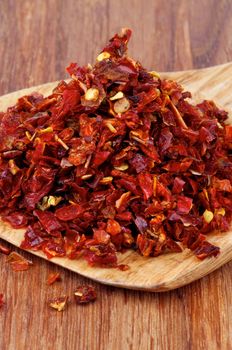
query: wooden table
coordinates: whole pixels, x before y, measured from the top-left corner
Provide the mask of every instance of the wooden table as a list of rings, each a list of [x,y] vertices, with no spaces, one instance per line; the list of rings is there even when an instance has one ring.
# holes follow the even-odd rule
[[[232,277],[231,272],[232,262],[199,281],[178,290],[163,294],[137,292],[104,286],[94,283],[33,256],[28,253],[23,254],[34,261],[34,266],[27,272],[13,273],[5,262],[5,256],[0,255],[0,293],[4,293],[6,304],[0,311],[0,350],[144,350],[148,349],[163,350],[196,350],[200,349],[221,350],[232,349]],[[232,59],[231,19],[232,1],[182,0],[177,1],[149,0],[108,1],[94,0],[0,0],[0,94],[66,77],[64,68],[71,61],[80,63],[93,62],[96,55],[110,37],[122,27],[129,26],[134,32],[130,45],[130,53],[148,68],[160,71],[178,70],[203,67],[226,62]],[[97,288],[98,299],[94,304],[79,306],[71,303],[65,312],[58,313],[47,306],[48,300],[54,296],[66,294],[71,296],[76,286],[89,282]],[[63,281],[49,288],[46,284],[46,278],[51,271],[60,271]]]

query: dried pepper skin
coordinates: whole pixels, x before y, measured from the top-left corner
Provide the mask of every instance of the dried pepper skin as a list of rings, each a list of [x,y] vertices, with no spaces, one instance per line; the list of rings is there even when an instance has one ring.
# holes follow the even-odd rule
[[[180,252],[186,246],[200,259],[217,255],[220,249],[206,241],[207,232],[228,230],[232,219],[232,126],[227,124],[227,112],[221,110],[211,101],[205,101],[195,106],[187,100],[192,96],[175,81],[162,79],[155,73],[146,71],[140,63],[127,56],[127,45],[132,32],[125,28],[121,34],[116,34],[99,55],[94,66],[79,67],[76,63],[71,63],[67,70],[72,78],[70,82],[61,81],[50,96],[46,97],[36,93],[20,98],[16,104],[0,115],[0,217],[14,228],[26,228],[25,238],[21,245],[25,249],[42,250],[48,258],[67,256],[72,259],[83,257],[92,265],[117,267],[117,252],[125,249],[135,249],[145,256],[157,256],[167,251]],[[15,261],[15,269],[28,269],[27,263]],[[122,271],[128,267],[122,266]]]
[[[68,301],[68,296],[63,296],[61,297],[57,297],[49,301],[49,306],[54,309],[58,311],[59,312],[64,311],[67,305]]]
[[[54,284],[56,281],[61,281],[61,278],[60,273],[53,273],[49,274],[49,275],[47,279],[47,284],[50,285]]]
[[[0,253],[2,254],[9,255],[11,251],[10,249],[5,246],[4,247],[1,243],[0,246]]]
[[[24,271],[28,270],[33,263],[25,258],[21,255],[15,252],[12,252],[8,255],[7,260],[7,261],[10,265],[13,271]]]
[[[0,309],[4,304],[4,299],[3,301],[4,296],[1,292],[0,295]]]
[[[91,286],[88,285],[78,286],[74,293],[74,297],[77,304],[86,304],[90,302],[94,302],[96,300],[97,296],[95,288]]]

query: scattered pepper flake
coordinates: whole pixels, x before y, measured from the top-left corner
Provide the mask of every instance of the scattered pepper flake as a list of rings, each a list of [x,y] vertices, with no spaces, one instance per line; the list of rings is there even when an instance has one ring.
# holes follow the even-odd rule
[[[0,245],[0,253],[7,255],[9,255],[11,251],[10,248],[8,248],[5,246],[1,244]]]
[[[64,311],[66,307],[68,300],[68,296],[64,296],[62,297],[57,297],[49,301],[49,306],[54,309],[58,311],[59,312]]]
[[[77,304],[84,304],[95,301],[97,297],[96,291],[94,287],[88,285],[78,286],[74,293],[75,300]]]
[[[56,272],[58,273],[50,273],[47,279],[47,284],[50,285],[51,285],[58,281],[61,281],[61,278],[60,273]]]
[[[33,265],[32,261],[28,260],[21,255],[16,252],[12,252],[8,255],[7,260],[7,261],[10,265],[13,271],[25,271],[29,269],[31,265]]]
[[[4,302],[3,297],[4,299],[4,296],[1,292],[0,294],[0,308],[3,306]]]

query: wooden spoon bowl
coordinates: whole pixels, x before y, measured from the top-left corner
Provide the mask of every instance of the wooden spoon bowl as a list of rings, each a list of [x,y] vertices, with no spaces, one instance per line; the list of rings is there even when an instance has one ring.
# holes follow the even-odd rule
[[[125,254],[118,253],[118,260],[120,264],[128,264],[131,268],[125,272],[115,268],[108,268],[90,267],[84,259],[72,260],[65,258],[53,258],[51,261],[56,264],[78,273],[84,276],[105,284],[132,289],[137,289],[151,291],[165,291],[177,288],[187,284],[204,276],[215,270],[232,259],[232,232],[222,233],[218,232],[208,236],[209,241],[221,248],[221,252],[216,258],[212,257],[206,259],[202,261],[198,260],[189,249],[185,249],[182,253],[169,253],[153,258],[146,258],[140,255],[136,251],[128,250]],[[213,99],[217,104],[230,113],[230,122],[232,122],[232,98],[230,94],[232,90],[232,63],[228,63],[221,65],[203,69],[166,73],[162,73],[162,77],[175,80],[184,86],[186,90],[191,92],[196,103],[205,99]],[[14,92],[0,97],[0,111],[4,111],[10,106],[14,105],[19,97],[29,94],[35,91],[39,92],[45,95],[49,95],[58,82],[54,82]],[[18,247],[23,239],[25,230],[21,229],[17,230],[0,221],[0,237]],[[30,250],[31,253],[46,259],[48,259],[43,252]]]

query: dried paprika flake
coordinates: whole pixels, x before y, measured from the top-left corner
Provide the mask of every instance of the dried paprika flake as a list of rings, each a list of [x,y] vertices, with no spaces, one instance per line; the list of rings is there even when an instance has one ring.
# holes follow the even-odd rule
[[[64,296],[62,297],[57,297],[49,301],[49,306],[54,309],[58,311],[58,312],[65,311],[63,310],[67,307],[66,306],[68,300],[68,296]]]
[[[1,244],[0,245],[0,253],[7,255],[9,255],[11,251],[10,249],[5,246]]]
[[[3,306],[4,302],[3,297],[4,297],[2,293],[0,293],[0,308]]]
[[[77,288],[74,293],[75,300],[77,304],[84,304],[95,301],[97,297],[96,291],[94,287],[87,285],[83,285],[85,286],[81,286],[77,287]]]
[[[8,257],[7,260],[7,261],[10,265],[12,269],[12,270],[17,271],[25,271],[29,269],[31,265],[33,265],[32,261],[30,261],[25,258],[21,255],[15,252],[11,252]]]
[[[49,258],[66,256],[73,259],[83,256],[89,264],[121,268],[117,263],[117,252],[136,248],[143,256],[156,256],[170,251],[177,252],[182,250],[182,246],[190,248],[199,259],[218,254],[219,248],[206,241],[207,232],[229,230],[232,218],[232,127],[228,122],[228,113],[220,109],[210,100],[196,105],[189,100],[191,94],[175,81],[163,79],[155,72],[149,72],[138,62],[127,56],[127,45],[132,32],[125,28],[121,34],[116,34],[97,57],[95,64],[81,67],[72,62],[67,69],[72,78],[69,82],[61,81],[48,98],[36,93],[20,98],[17,103],[0,115],[0,217],[14,228],[28,227],[21,246],[25,249],[42,250]],[[10,265],[17,270],[27,269],[30,265],[25,260],[17,259]],[[0,246],[0,253],[8,252]]]
[[[61,278],[60,273],[50,273],[47,279],[47,284],[50,285],[54,284],[56,281],[61,281]]]

